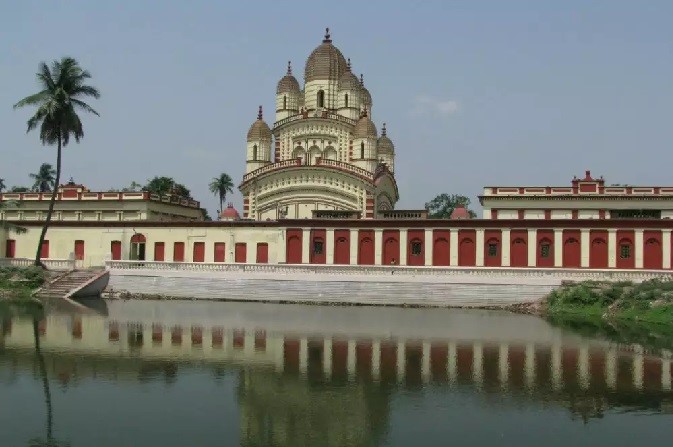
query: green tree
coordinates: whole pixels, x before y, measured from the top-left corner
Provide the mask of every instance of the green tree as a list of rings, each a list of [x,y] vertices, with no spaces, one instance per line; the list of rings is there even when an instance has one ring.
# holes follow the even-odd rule
[[[191,198],[190,190],[183,185],[176,182],[173,178],[164,176],[157,176],[147,181],[149,182],[143,187],[143,190],[155,194],[162,196],[171,194],[187,198]]]
[[[10,188],[10,192],[15,193],[17,193],[30,192],[30,188],[23,186],[13,186]]]
[[[425,208],[429,213],[429,217],[433,218],[446,219],[450,218],[453,211],[456,207],[461,206],[468,210],[468,212],[471,218],[476,217],[476,213],[469,209],[470,199],[465,196],[453,194],[441,193],[429,202],[425,203]]]
[[[11,224],[3,219],[0,219],[0,230],[6,230],[11,231],[17,233],[25,233],[26,229],[13,224]],[[8,208],[17,206],[17,203],[14,201],[2,201],[0,204],[0,211]]]
[[[45,62],[40,63],[37,78],[41,90],[37,93],[27,96],[14,105],[15,109],[27,106],[36,106],[37,110],[27,123],[27,133],[39,127],[40,131],[39,137],[43,145],[56,145],[57,149],[55,185],[60,183],[62,156],[62,148],[68,145],[72,136],[78,143],[84,135],[83,126],[77,111],[82,110],[98,116],[98,112],[81,99],[87,97],[100,98],[100,93],[96,88],[84,83],[92,77],[89,72],[81,68],[75,59],[68,57],[64,57],[60,60],[52,61],[51,69]],[[57,188],[53,188],[51,199],[36,251],[35,264],[42,265],[40,258],[41,248],[51,221],[57,194]]]
[[[6,186],[5,187],[4,179],[0,178],[0,193],[1,193],[5,190]]]
[[[132,181],[130,185],[128,187],[122,188],[121,192],[137,192],[142,190],[142,185],[136,181]]]
[[[47,163],[42,163],[37,173],[31,173],[30,176],[34,181],[32,188],[33,192],[48,192],[52,191],[52,188],[55,188],[55,175],[56,173],[51,164]]]
[[[213,178],[213,179],[209,185],[209,190],[219,198],[220,204],[220,212],[222,212],[227,193],[233,193],[233,188],[234,184],[230,176],[226,173],[222,173],[217,177]]]

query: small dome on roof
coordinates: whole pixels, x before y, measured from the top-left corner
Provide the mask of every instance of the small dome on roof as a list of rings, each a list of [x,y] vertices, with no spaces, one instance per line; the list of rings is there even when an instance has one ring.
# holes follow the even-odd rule
[[[353,132],[354,138],[371,138],[369,137],[377,138],[377,131],[375,125],[367,115],[366,111],[357,122],[354,128]]]
[[[372,104],[372,98],[370,93],[366,87],[364,85],[363,75],[361,73],[360,78],[360,84],[362,95],[362,100],[364,105],[371,106]]]
[[[288,67],[286,75],[278,82],[277,87],[277,94],[290,93],[300,93],[300,87],[297,79],[293,76],[291,67],[291,63],[292,62],[288,61]]]
[[[352,74],[351,67],[350,59],[348,59],[347,64],[347,68],[345,72],[339,79],[339,89],[344,90],[360,90],[360,83],[356,75]]]
[[[386,125],[387,124],[383,123],[381,136],[378,140],[377,144],[377,148],[379,153],[394,153],[394,145],[391,140],[387,135],[386,130]]]
[[[263,140],[271,140],[272,136],[271,131],[269,127],[265,122],[262,117],[262,106],[259,106],[258,116],[256,121],[252,124],[248,132],[247,137],[248,142]]]
[[[306,82],[317,80],[338,80],[342,74],[346,71],[346,61],[340,50],[333,45],[330,37],[329,28],[326,31],[325,37],[321,44],[313,50],[306,62],[304,80]]]
[[[462,205],[456,205],[450,216],[450,219],[470,219],[471,217],[468,210]]]
[[[228,203],[227,208],[220,213],[220,220],[239,220],[240,216],[237,210],[234,208],[232,203]]]

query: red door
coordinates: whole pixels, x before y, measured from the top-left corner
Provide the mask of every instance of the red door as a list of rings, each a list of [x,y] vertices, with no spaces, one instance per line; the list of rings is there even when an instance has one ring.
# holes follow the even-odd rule
[[[76,240],[75,243],[74,247],[75,257],[76,260],[82,260],[84,259],[85,249],[84,241],[82,240]]]
[[[49,242],[48,240],[44,240],[42,246],[41,245],[40,257],[44,259],[48,259],[49,257]]]
[[[174,245],[173,261],[176,262],[184,262],[185,249],[184,242],[175,242]]]
[[[256,260],[257,263],[268,263],[268,244],[266,243],[258,243],[257,245]]]
[[[450,247],[449,240],[450,236],[448,231],[434,231],[433,254],[433,266],[450,266]]]
[[[112,260],[121,260],[121,251],[122,247],[121,245],[121,241],[111,241],[111,256]]]
[[[204,262],[205,260],[205,243],[203,242],[194,242],[193,249],[193,262]]]
[[[287,229],[286,254],[286,263],[291,264],[302,264],[302,230],[298,229]]]
[[[334,264],[350,264],[350,230],[335,230],[335,236],[334,259]]]
[[[635,268],[634,238],[634,232],[631,230],[626,230],[622,231],[617,231],[616,237],[617,237],[616,267],[620,269],[631,269]]]
[[[607,231],[591,231],[591,243],[589,261],[590,268],[601,269],[608,269],[608,254]]]
[[[238,263],[246,263],[247,257],[247,248],[246,243],[236,243],[235,246],[235,262]]]
[[[164,261],[165,259],[165,246],[164,242],[155,242],[154,247],[154,261]]]
[[[425,265],[425,230],[408,230],[407,257],[407,265],[414,266],[421,266]]]
[[[326,249],[325,244],[326,234],[326,230],[322,229],[312,230],[310,234],[311,247],[310,256],[310,263],[315,264],[326,264]]]
[[[358,235],[359,239],[358,248],[358,264],[363,265],[373,265],[375,260],[374,251],[374,232],[370,230],[361,230]]]
[[[512,231],[511,235],[510,254],[510,266],[515,267],[528,267],[528,254],[527,235],[527,231],[521,232],[516,232]]]
[[[399,252],[399,230],[383,230],[383,254],[382,265],[400,265]]]
[[[663,253],[661,239],[661,231],[644,231],[643,265],[644,269],[663,269]]]
[[[553,230],[541,230],[537,232],[537,243],[536,266],[539,267],[554,267],[554,234]]]
[[[459,241],[458,260],[459,266],[476,266],[476,247],[475,240],[476,234],[474,230],[465,230],[463,231],[459,231]]]
[[[226,252],[226,248],[225,243],[221,242],[218,242],[214,243],[214,262],[225,262]]]
[[[563,267],[568,268],[580,268],[581,264],[581,256],[580,231],[563,231]]]
[[[6,248],[5,257],[8,258],[14,258],[15,256],[16,242],[17,241],[10,239],[6,241]]]

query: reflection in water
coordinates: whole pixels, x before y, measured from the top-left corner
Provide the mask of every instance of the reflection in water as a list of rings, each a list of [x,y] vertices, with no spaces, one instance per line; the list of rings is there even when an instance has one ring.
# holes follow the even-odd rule
[[[618,412],[673,414],[671,351],[570,334],[536,318],[495,312],[409,309],[329,308],[231,303],[193,303],[109,302],[105,313],[54,313],[34,324],[31,318],[2,319],[0,346],[0,382],[39,369],[43,382],[48,415],[47,440],[52,439],[51,404],[48,376],[54,378],[64,390],[74,389],[88,382],[117,384],[162,382],[171,386],[194,370],[209,372],[199,380],[218,382],[232,372],[236,378],[240,444],[246,446],[340,446],[395,445],[392,414],[413,417],[414,407],[392,404],[410,395],[427,402],[431,395],[444,396],[447,403],[453,393],[470,393],[506,413],[508,405],[540,405],[544,408],[564,408],[575,418],[585,422]],[[30,352],[35,345],[37,357]]]

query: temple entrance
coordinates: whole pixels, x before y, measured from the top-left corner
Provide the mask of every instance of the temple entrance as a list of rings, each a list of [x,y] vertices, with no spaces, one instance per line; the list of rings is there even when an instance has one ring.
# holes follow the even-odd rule
[[[144,261],[146,258],[146,237],[140,233],[136,233],[131,237],[131,241],[130,260],[139,260]]]

